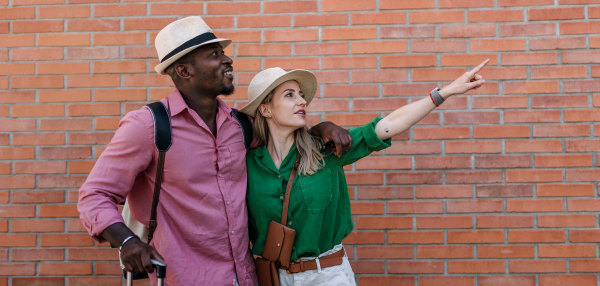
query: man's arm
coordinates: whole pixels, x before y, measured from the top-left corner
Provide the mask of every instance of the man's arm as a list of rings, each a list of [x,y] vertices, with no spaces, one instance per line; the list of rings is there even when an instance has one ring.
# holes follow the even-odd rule
[[[125,201],[131,189],[138,174],[146,169],[152,161],[155,148],[152,139],[153,130],[145,125],[143,121],[134,114],[130,113],[123,118],[115,135],[96,163],[79,192],[78,209],[82,223],[92,237],[97,241],[101,242],[107,239],[114,247],[119,247],[127,237],[134,235],[132,231],[125,225],[122,217],[117,208],[117,203]],[[127,241],[122,249],[122,260],[125,267],[128,271],[141,272],[152,269],[149,258],[163,260],[149,245],[136,238]]]
[[[339,157],[345,152],[349,150],[352,146],[352,138],[348,130],[340,127],[330,122],[326,121],[318,124],[312,127],[310,131],[312,135],[317,137],[321,137],[324,143],[331,141],[333,141],[335,145],[335,155]]]

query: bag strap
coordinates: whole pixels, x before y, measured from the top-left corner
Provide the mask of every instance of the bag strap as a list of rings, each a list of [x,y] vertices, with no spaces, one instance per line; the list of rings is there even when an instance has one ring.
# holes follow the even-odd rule
[[[290,178],[289,178],[286,190],[284,204],[283,203],[282,218],[281,223],[282,225],[286,225],[289,206],[289,201],[292,187],[297,171],[297,169],[299,165],[300,158],[300,154],[298,152],[296,160],[294,164],[293,169],[291,172]]]
[[[166,151],[169,149],[172,143],[172,134],[170,117],[166,108],[162,102],[158,101],[145,106],[151,111],[154,120],[155,142],[156,149],[159,153],[153,198],[150,220],[149,219],[148,244],[152,239],[157,226],[157,208],[159,200],[161,186],[164,167],[164,163]]]
[[[251,122],[248,116],[245,114],[236,109],[232,108],[232,112],[234,116],[238,122],[242,130],[244,143],[246,149],[250,149],[252,143],[254,138],[253,131],[253,127]]]

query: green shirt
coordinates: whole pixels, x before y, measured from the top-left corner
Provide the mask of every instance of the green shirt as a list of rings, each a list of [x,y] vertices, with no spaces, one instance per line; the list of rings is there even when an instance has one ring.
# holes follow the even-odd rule
[[[374,151],[378,151],[390,146],[391,140],[382,141],[376,134],[374,129],[376,124],[382,118],[376,117],[375,119],[361,127],[348,130],[353,140],[353,147],[339,158],[333,154],[325,157],[325,167],[308,177],[297,175],[294,180],[290,197],[287,226],[296,230],[296,235],[291,260],[295,260],[301,257],[315,257],[341,243],[343,239],[349,235],[353,228],[348,190],[343,166],[350,164],[368,155]],[[246,158],[248,174],[248,186],[246,198],[249,214],[249,232],[250,240],[253,244],[252,252],[256,255],[262,255],[270,220],[281,222],[281,216],[285,191],[297,154],[295,144],[291,148],[278,171],[266,147],[266,144],[248,151]]]

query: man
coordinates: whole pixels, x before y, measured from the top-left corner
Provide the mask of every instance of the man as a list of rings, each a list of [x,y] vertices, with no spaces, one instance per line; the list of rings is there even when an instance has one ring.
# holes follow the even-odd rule
[[[172,126],[172,144],[166,156],[158,212],[158,225],[151,244],[143,243],[125,224],[115,205],[128,198],[132,217],[144,224],[148,223],[158,156],[154,143],[154,123],[150,111],[143,109],[128,113],[121,121],[115,136],[100,157],[81,189],[78,207],[83,224],[96,241],[108,241],[115,246],[121,246],[121,259],[128,272],[153,272],[150,259],[162,260],[168,264],[167,285],[228,285],[255,286],[257,282],[253,259],[249,247],[245,194],[247,181],[245,158],[246,151],[240,127],[232,114],[232,110],[217,96],[230,94],[234,91],[232,60],[222,52],[232,41],[216,38],[206,23],[198,16],[181,19],[171,23],[158,34],[155,43],[161,62],[155,69],[159,74],[169,74],[177,88],[162,101],[169,113]],[[343,129],[327,124],[319,124],[312,132],[323,137],[325,141],[336,141],[338,155],[352,145],[348,134]],[[156,276],[150,275],[152,284],[156,283]]]

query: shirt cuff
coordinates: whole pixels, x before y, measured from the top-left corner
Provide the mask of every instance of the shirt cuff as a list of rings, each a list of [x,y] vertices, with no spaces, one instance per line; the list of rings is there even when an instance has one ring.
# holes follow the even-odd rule
[[[377,135],[375,131],[375,125],[383,118],[376,117],[362,127],[362,131],[364,139],[367,144],[368,148],[373,151],[378,151],[382,150],[391,146],[391,138],[385,140],[381,140]]]
[[[97,241],[98,243],[102,243],[107,241],[100,235],[104,230],[113,224],[118,223],[124,223],[123,216],[117,211],[107,210],[102,212],[95,217],[92,222],[89,233],[93,240]]]

